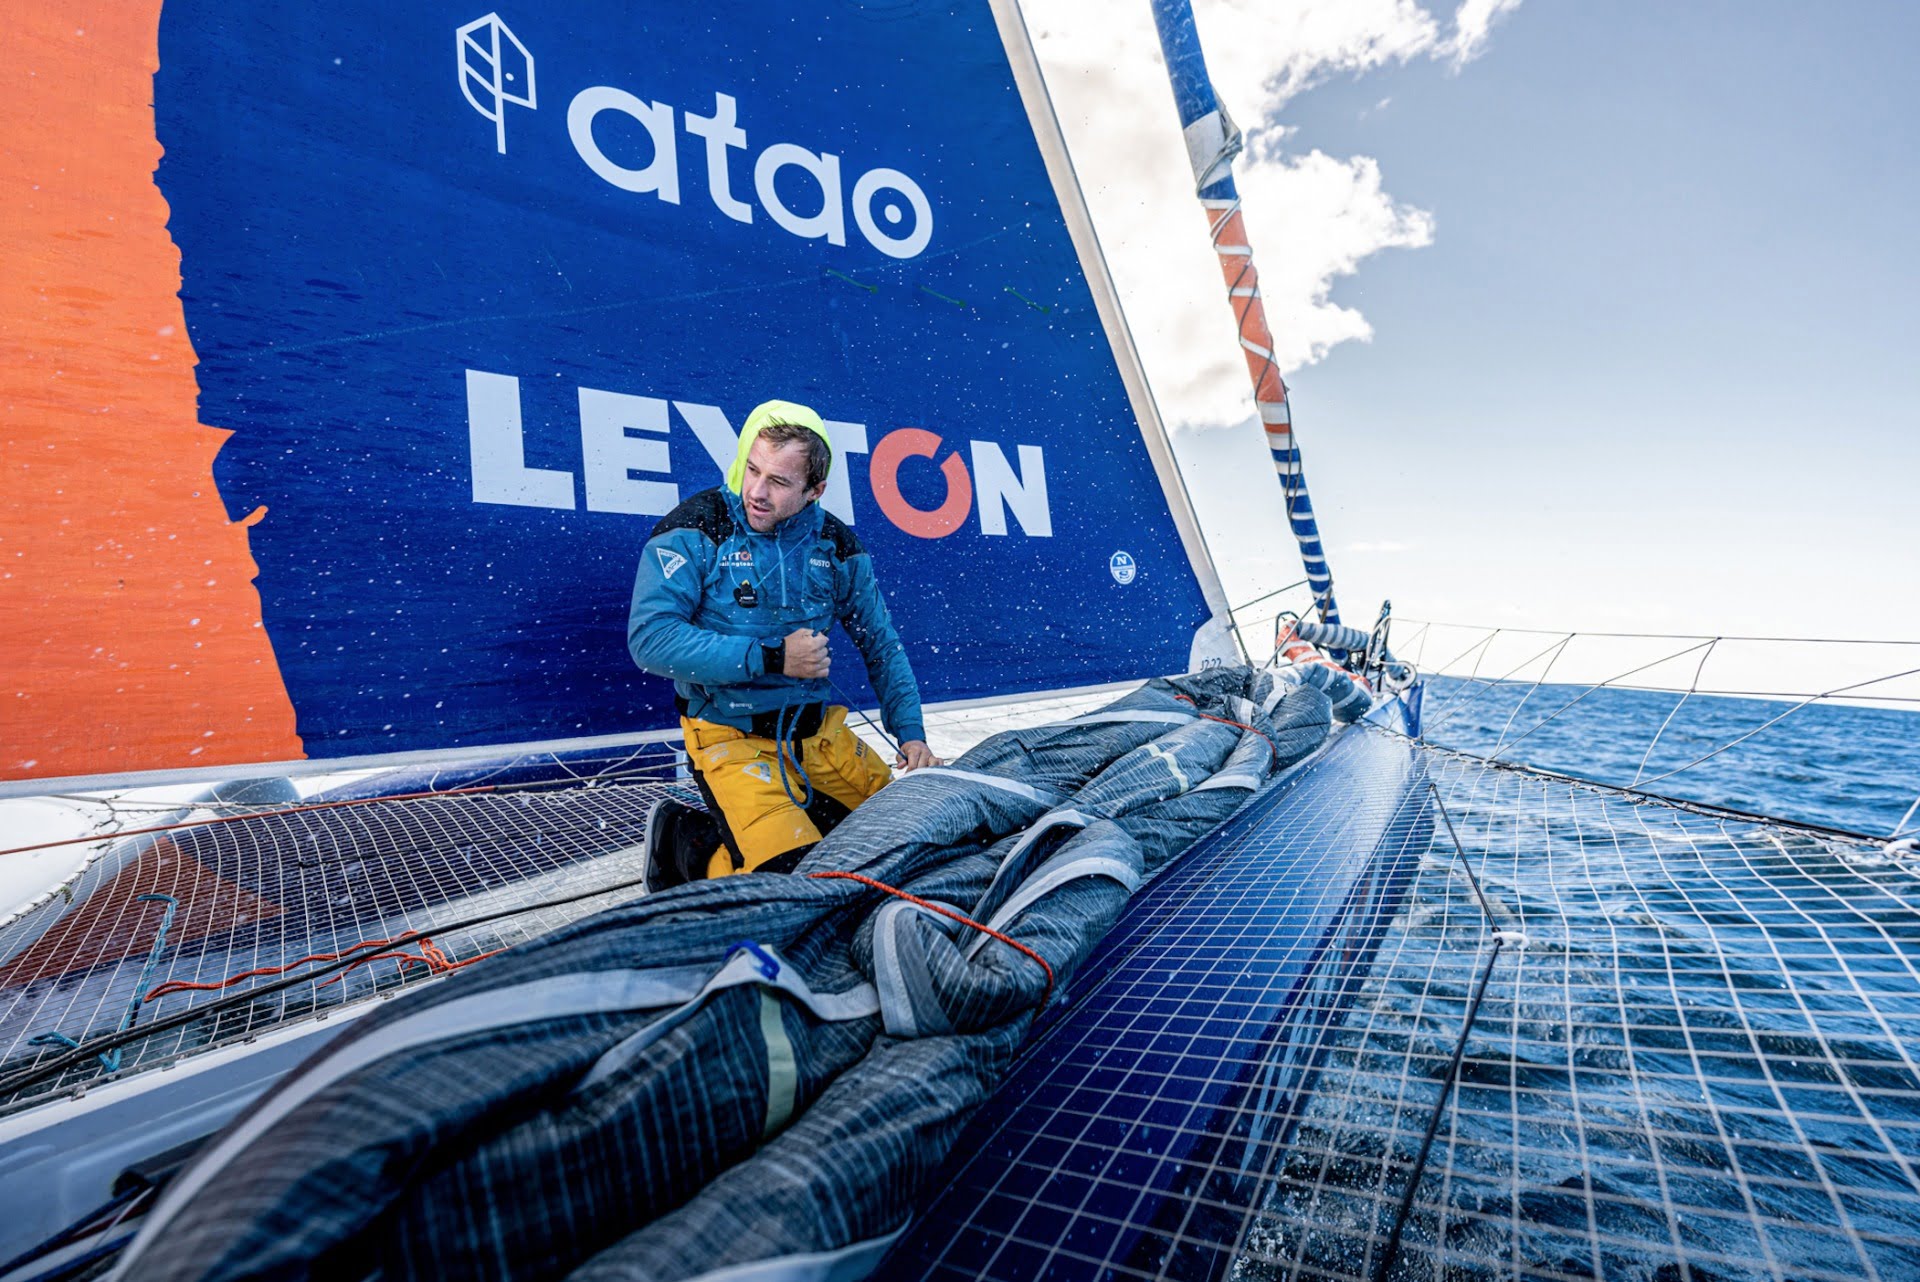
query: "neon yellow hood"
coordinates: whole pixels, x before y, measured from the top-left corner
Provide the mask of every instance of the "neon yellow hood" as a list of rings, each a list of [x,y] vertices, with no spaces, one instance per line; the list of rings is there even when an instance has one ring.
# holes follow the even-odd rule
[[[819,415],[811,408],[795,403],[771,399],[756,407],[750,414],[740,435],[736,455],[726,474],[726,486],[736,495],[741,493],[747,456],[754,442],[765,427],[778,423],[806,427],[827,443],[831,468],[832,442]]]

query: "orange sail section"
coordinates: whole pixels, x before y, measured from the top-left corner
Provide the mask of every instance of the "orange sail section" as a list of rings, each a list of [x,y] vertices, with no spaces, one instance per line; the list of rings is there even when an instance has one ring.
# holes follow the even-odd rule
[[[218,935],[279,916],[287,910],[226,879],[162,837],[76,907],[66,910],[41,939],[0,969],[0,989],[17,988],[39,981],[104,967],[152,952],[162,915],[160,904],[140,899],[144,895],[164,895],[176,900],[179,914],[164,939],[175,946]]]
[[[264,628],[245,525],[229,521],[215,488],[212,461],[229,434],[197,422],[195,360],[179,299],[181,257],[167,230],[168,207],[152,177],[160,156],[152,103],[161,0],[16,0],[8,8],[10,87],[0,103],[0,469],[0,779],[97,774],[289,759],[304,756],[291,704]]]

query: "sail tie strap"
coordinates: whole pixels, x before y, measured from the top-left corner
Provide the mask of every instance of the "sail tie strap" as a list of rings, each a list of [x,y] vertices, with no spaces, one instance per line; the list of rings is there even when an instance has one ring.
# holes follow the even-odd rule
[[[1273,760],[1277,763],[1279,759],[1277,746],[1269,734],[1248,723],[1199,711],[1196,704],[1196,715],[1203,719],[1223,723],[1258,735],[1266,742]],[[1192,705],[1195,701],[1186,695],[1174,695],[1176,699]]]

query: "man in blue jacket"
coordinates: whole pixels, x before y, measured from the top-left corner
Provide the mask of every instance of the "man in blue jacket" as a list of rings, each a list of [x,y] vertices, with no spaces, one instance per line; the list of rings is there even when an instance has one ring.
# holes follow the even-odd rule
[[[649,888],[742,871],[789,871],[822,835],[892,779],[891,770],[846,725],[846,707],[831,704],[827,631],[837,619],[859,647],[889,731],[901,747],[895,765],[903,771],[938,763],[927,747],[916,680],[878,588],[870,559],[850,528],[818,505],[832,464],[831,443],[817,414],[803,405],[769,400],[749,415],[724,486],[692,495],[659,522],[642,552],[627,629],[630,653],[642,670],[673,679],[690,766],[719,830],[704,829],[691,809],[663,807],[649,833]]]

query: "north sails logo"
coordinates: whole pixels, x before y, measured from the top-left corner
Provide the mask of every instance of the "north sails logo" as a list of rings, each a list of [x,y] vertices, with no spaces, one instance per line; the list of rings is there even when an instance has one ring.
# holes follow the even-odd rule
[[[665,579],[671,579],[675,573],[687,563],[686,557],[667,548],[657,548],[656,553]]]
[[[537,106],[533,56],[496,13],[491,13],[457,29],[457,63],[462,94],[480,115],[495,124],[498,153],[506,154],[506,107],[513,104],[534,110]]]

